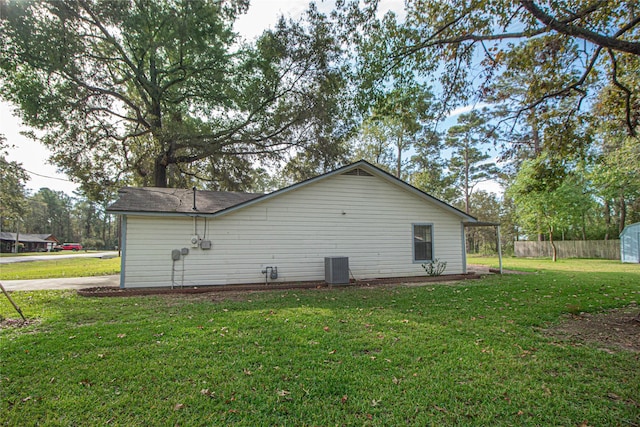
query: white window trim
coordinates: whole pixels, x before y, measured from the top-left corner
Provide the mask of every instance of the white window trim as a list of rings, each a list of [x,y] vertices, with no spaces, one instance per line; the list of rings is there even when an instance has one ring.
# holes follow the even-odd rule
[[[436,258],[434,256],[435,252],[434,231],[434,223],[412,223],[411,228],[411,234],[412,256],[412,262],[415,264],[420,264],[432,261]],[[423,260],[417,260],[415,252],[415,226],[430,226],[431,242],[431,259]]]

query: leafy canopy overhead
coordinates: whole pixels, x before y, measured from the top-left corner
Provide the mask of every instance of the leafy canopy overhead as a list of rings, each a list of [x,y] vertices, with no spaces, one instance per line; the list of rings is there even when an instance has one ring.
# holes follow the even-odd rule
[[[137,183],[163,186],[180,184],[181,177],[220,169],[207,166],[211,162],[223,164],[242,164],[245,171],[256,160],[278,158],[292,146],[304,146],[306,139],[303,125],[317,106],[317,88],[326,77],[326,71],[330,64],[314,43],[318,41],[303,28],[289,27],[282,21],[276,29],[267,32],[253,45],[242,43],[232,29],[233,21],[248,8],[248,1],[160,0],[107,1],[103,0],[53,0],[36,2],[2,1],[0,26],[4,41],[0,49],[0,96],[16,105],[25,123],[44,131],[41,141],[52,150],[55,163],[83,184],[85,191],[94,192],[121,179],[134,179]]]
[[[348,23],[347,33],[353,33],[355,28],[368,29],[365,36],[357,40],[359,67],[370,71],[362,81],[374,87],[390,78],[405,78],[409,75],[421,78],[439,78],[442,88],[442,108],[445,113],[472,100],[496,101],[496,78],[504,74],[515,84],[514,76],[527,74],[532,78],[521,83],[527,86],[527,93],[515,99],[502,98],[511,118],[521,121],[536,113],[538,107],[547,107],[547,102],[572,98],[573,110],[584,109],[597,96],[605,82],[609,82],[613,92],[623,105],[615,119],[632,135],[636,135],[640,117],[640,88],[633,84],[632,77],[638,71],[640,52],[640,10],[636,2],[614,0],[541,2],[532,0],[423,0],[406,2],[406,15],[401,20],[389,13],[380,21],[376,16],[377,2],[343,2],[338,16]],[[523,86],[511,86],[517,92]]]

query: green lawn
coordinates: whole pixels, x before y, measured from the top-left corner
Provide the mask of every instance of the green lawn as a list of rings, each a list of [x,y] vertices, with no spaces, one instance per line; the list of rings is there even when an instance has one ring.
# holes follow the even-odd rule
[[[503,260],[503,268],[517,270],[533,272],[541,270],[548,270],[570,272],[576,271],[581,272],[609,272],[613,273],[622,272],[638,272],[639,264],[623,263],[619,261],[596,259],[558,259],[555,263],[549,258],[527,258],[505,257]],[[489,257],[474,255],[467,255],[467,264],[479,264],[497,268],[499,265],[499,261],[497,257]]]
[[[116,274],[120,273],[120,258],[101,259],[99,258],[80,258],[56,259],[53,256],[51,260],[2,264],[0,266],[0,280],[23,280],[49,278],[81,277],[90,276],[96,276]]]
[[[558,263],[530,261],[521,265],[537,273],[524,275],[494,276],[478,281],[411,287],[359,288],[285,291],[239,294],[205,294],[198,297],[170,296],[115,298],[82,298],[71,292],[15,292],[13,296],[26,314],[39,320],[25,327],[0,330],[0,410],[4,425],[80,425],[84,426],[179,425],[183,426],[240,425],[252,426],[405,425],[497,425],[632,426],[640,424],[640,354],[551,338],[542,330],[560,321],[573,306],[589,312],[624,306],[640,299],[640,266],[587,260]],[[7,300],[1,299],[0,316],[16,317]],[[520,261],[509,260],[504,267],[515,268]]]

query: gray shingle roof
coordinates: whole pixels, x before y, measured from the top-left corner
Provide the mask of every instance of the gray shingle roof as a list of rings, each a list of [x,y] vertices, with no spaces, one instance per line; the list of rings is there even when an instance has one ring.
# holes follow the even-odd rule
[[[51,235],[20,233],[19,236],[19,242],[40,243],[51,243],[51,241],[45,240],[47,236]],[[16,233],[8,232],[0,232],[0,240],[11,241],[16,241]]]
[[[186,214],[191,213],[223,215],[236,209],[253,204],[252,200],[260,198],[260,201],[265,201],[310,184],[343,173],[354,174],[354,170],[362,169],[355,174],[365,174],[379,177],[419,197],[444,209],[469,222],[476,222],[477,219],[407,183],[397,178],[385,171],[363,160],[351,164],[265,195],[260,194],[206,191],[197,191],[197,211],[193,211],[193,191],[188,189],[172,189],[152,187],[137,188],[131,187],[126,187],[120,190],[120,198],[106,210],[112,213],[153,213]]]
[[[193,211],[193,189],[184,189],[149,187],[124,187],[119,192],[119,199],[110,206],[107,210],[114,213],[123,212],[176,213],[200,213],[211,214],[262,196],[261,194],[196,190],[196,203],[197,211]]]

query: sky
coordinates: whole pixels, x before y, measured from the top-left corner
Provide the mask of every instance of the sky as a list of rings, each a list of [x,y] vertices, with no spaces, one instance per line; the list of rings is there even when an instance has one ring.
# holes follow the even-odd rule
[[[58,171],[56,167],[48,163],[50,153],[47,148],[21,134],[21,132],[29,130],[13,112],[13,108],[10,104],[0,101],[0,134],[4,135],[8,145],[14,147],[8,149],[8,160],[20,162],[31,178],[27,183],[26,187],[34,192],[43,187],[47,187],[55,191],[62,191],[70,195],[78,189],[78,185],[70,181],[68,177]],[[276,23],[279,16],[283,15],[288,18],[299,18],[307,8],[307,2],[302,0],[253,0],[247,13],[236,22],[235,28],[244,38],[251,40],[260,35],[264,29],[271,27]],[[381,0],[379,8],[381,15],[388,10],[393,10],[400,14],[403,9],[403,0]],[[332,9],[333,1],[325,1],[319,4],[320,9],[327,12]],[[472,108],[463,107],[451,113],[449,121],[453,122],[454,117]],[[489,191],[500,192],[499,186],[491,184],[481,186]]]

